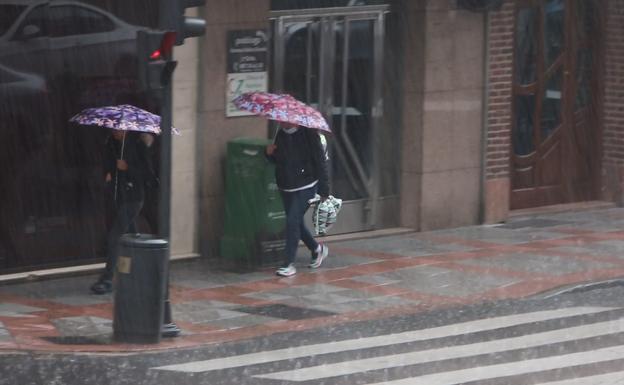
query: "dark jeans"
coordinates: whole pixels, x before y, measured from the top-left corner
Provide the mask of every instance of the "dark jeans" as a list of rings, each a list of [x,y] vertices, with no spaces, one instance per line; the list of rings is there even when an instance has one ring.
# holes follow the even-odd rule
[[[299,242],[301,239],[310,251],[314,251],[318,247],[318,243],[314,239],[312,235],[305,225],[304,220],[304,216],[309,206],[308,200],[314,198],[317,190],[316,186],[307,189],[293,192],[281,192],[283,202],[286,214],[286,265],[294,263]]]
[[[103,280],[111,280],[114,274],[118,255],[119,240],[122,235],[129,231],[135,231],[135,221],[143,205],[142,201],[136,202],[125,202],[120,204],[117,209],[115,218],[109,231],[107,236],[106,251],[106,265],[105,270],[100,279]]]

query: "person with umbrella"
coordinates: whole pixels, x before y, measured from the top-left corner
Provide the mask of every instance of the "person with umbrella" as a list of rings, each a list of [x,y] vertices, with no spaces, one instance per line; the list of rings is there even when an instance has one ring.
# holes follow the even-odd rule
[[[153,139],[150,134],[118,130],[113,130],[105,145],[104,165],[105,181],[112,194],[115,205],[115,216],[106,238],[106,263],[105,270],[91,287],[91,291],[95,294],[105,294],[112,291],[112,280],[117,260],[119,238],[126,232],[136,232],[135,222],[143,206],[145,195],[145,186],[156,186],[157,178],[151,165],[148,148]]]
[[[85,109],[71,118],[70,122],[85,126],[105,127],[113,131],[105,144],[104,165],[104,179],[112,194],[115,205],[115,216],[109,229],[106,240],[106,268],[99,278],[91,287],[91,291],[96,294],[104,294],[112,291],[112,281],[117,259],[118,244],[120,236],[128,231],[136,231],[134,224],[137,217],[142,208],[145,197],[145,186],[157,186],[158,180],[152,167],[148,150],[154,139],[153,135],[160,135],[160,117],[145,110],[129,104],[117,105]]]
[[[276,274],[282,276],[291,276],[296,274],[295,261],[299,240],[302,240],[311,253],[310,268],[319,268],[328,254],[328,247],[316,241],[308,229],[304,221],[304,216],[310,205],[309,201],[318,193],[324,201],[329,195],[329,180],[325,154],[319,134],[313,130],[304,128],[292,123],[280,123],[280,127],[276,135],[274,143],[266,147],[267,158],[275,164],[276,181],[281,194],[286,214],[286,259],[282,267],[277,270]]]
[[[302,240],[311,253],[310,268],[319,268],[328,254],[328,247],[316,241],[306,226],[304,220],[304,216],[310,205],[309,201],[313,200],[318,192],[322,200],[328,199],[330,190],[326,154],[318,130],[331,132],[325,120],[319,112],[289,95],[285,95],[257,92],[240,95],[233,102],[239,108],[278,121],[279,127],[273,143],[266,148],[267,159],[276,165],[275,172],[277,185],[280,190],[286,214],[286,243],[284,264],[276,271],[277,275],[286,277],[296,275],[295,260],[299,241]]]

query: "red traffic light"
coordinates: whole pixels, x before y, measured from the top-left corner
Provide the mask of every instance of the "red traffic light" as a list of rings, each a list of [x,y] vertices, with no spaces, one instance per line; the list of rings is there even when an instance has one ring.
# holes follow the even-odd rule
[[[163,37],[159,48],[155,50],[150,54],[149,58],[153,60],[159,60],[164,59],[171,56],[176,40],[176,32],[166,32]]]

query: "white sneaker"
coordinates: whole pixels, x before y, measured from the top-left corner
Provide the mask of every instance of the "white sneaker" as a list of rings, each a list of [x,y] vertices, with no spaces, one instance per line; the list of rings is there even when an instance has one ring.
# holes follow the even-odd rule
[[[328,256],[328,248],[324,244],[320,244],[321,250],[318,252],[314,252],[312,258],[311,262],[309,265],[310,268],[316,268],[320,267],[325,258]]]
[[[279,268],[276,272],[277,275],[285,277],[288,277],[296,274],[296,269],[294,265],[295,264],[289,264],[288,266]]]

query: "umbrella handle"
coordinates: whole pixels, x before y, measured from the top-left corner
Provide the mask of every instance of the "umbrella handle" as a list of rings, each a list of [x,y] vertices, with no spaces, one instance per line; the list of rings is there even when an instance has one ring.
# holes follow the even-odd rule
[[[126,133],[124,130],[124,134],[122,140],[122,144],[121,151],[120,160],[123,160],[124,153],[125,141]]]
[[[272,140],[273,144],[275,144],[276,138],[278,134],[281,129],[281,125],[280,127],[278,123],[277,130],[276,128],[275,133]]]
[[[114,196],[114,200],[116,203],[118,184],[118,170],[116,164],[115,166],[115,181]],[[121,149],[120,160],[123,160],[123,155],[124,151],[125,143],[126,132],[124,130],[124,134],[122,140],[122,145]]]

